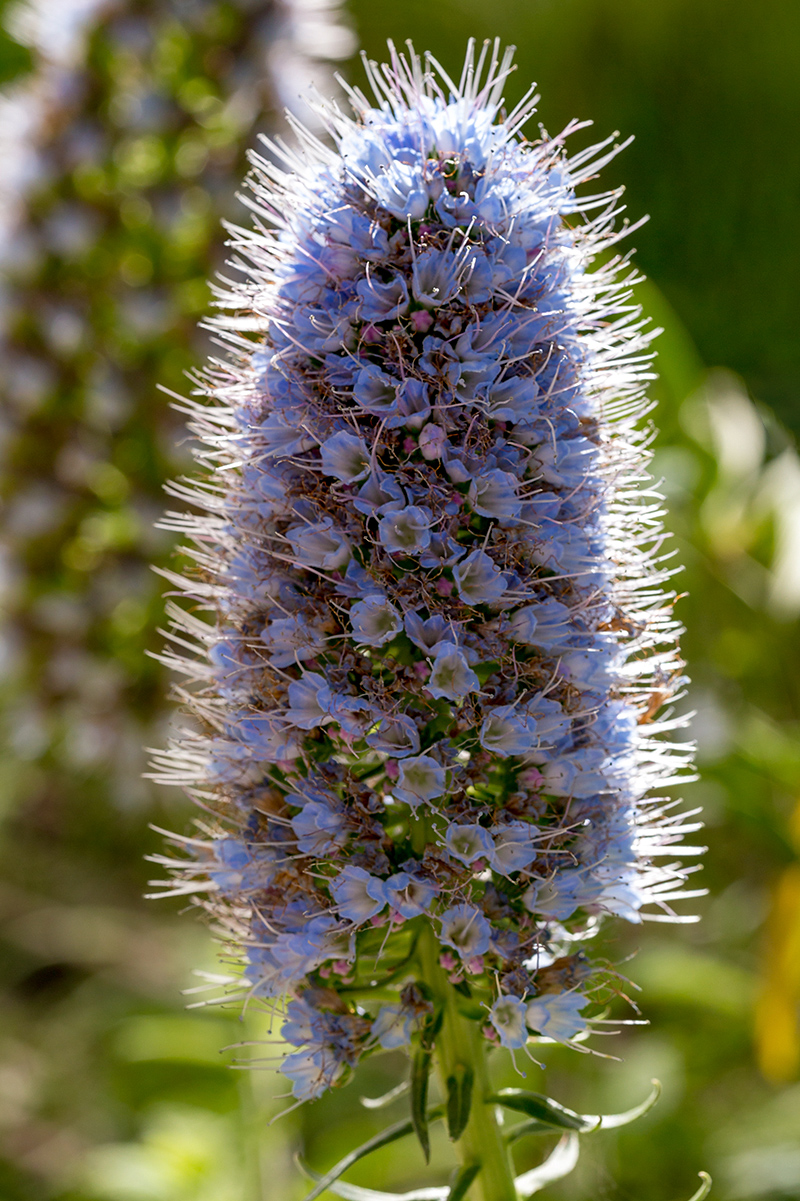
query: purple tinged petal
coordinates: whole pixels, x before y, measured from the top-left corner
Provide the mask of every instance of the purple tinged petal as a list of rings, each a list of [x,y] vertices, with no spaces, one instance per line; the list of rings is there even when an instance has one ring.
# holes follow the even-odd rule
[[[330,884],[330,890],[342,917],[356,924],[363,924],[385,907],[386,902],[379,897],[376,900],[369,888],[375,878],[362,868],[347,864]]]
[[[588,999],[580,993],[571,992],[559,994],[548,994],[537,998],[527,1005],[525,1016],[528,1027],[543,1036],[564,1043],[568,1042],[587,1028],[587,1021],[580,1016],[580,1010],[588,1005]]]
[[[505,578],[489,555],[480,549],[473,552],[453,567],[453,574],[459,596],[466,603],[471,605],[490,604],[499,600],[506,591]]]
[[[331,518],[326,518],[315,524],[293,526],[288,530],[286,535],[295,557],[300,565],[306,565],[332,571],[345,567],[351,556],[350,546],[345,536],[335,528]]]
[[[349,616],[353,639],[357,644],[378,647],[383,645],[395,638],[403,630],[403,619],[395,607],[383,596],[372,594],[352,606]]]
[[[491,934],[491,926],[478,908],[467,904],[459,904],[445,911],[440,918],[440,938],[442,942],[456,950],[463,961],[485,954],[489,949]]]
[[[431,539],[430,529],[432,518],[430,510],[423,507],[410,506],[389,512],[379,522],[379,535],[381,543],[388,552],[410,555],[418,554],[429,547]]]
[[[453,642],[441,642],[436,647],[430,675],[425,684],[426,689],[436,698],[443,698],[462,703],[470,692],[479,691],[480,682],[475,672],[471,669],[463,652]]]
[[[501,1045],[510,1049],[518,1049],[524,1047],[528,1038],[528,1032],[526,1026],[526,1006],[521,998],[511,995],[503,995],[494,1003],[489,1012],[490,1020],[499,1037]]]
[[[362,438],[341,430],[320,446],[322,468],[324,474],[334,477],[345,483],[354,483],[366,478],[370,470],[370,454]]]
[[[400,764],[397,784],[393,788],[393,793],[397,799],[409,804],[414,811],[421,802],[429,802],[444,794],[446,778],[445,769],[432,757],[424,754],[403,759]]]

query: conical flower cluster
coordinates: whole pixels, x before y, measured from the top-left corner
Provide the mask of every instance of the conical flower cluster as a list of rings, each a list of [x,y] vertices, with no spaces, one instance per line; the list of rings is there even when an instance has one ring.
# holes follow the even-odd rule
[[[194,604],[174,611],[176,652],[166,657],[197,683],[184,694],[198,722],[157,764],[157,778],[189,787],[203,808],[202,837],[175,840],[192,858],[173,865],[177,892],[193,893],[219,918],[242,957],[247,991],[286,1010],[282,1036],[298,1049],[282,1062],[297,1098],[312,1098],[342,1079],[365,1051],[408,1044],[432,1008],[417,947],[434,932],[438,958],[488,1039],[518,1049],[535,1035],[569,1041],[582,1034],[599,975],[581,949],[605,914],[638,921],[645,905],[667,917],[684,869],[651,862],[681,837],[681,820],[653,790],[671,784],[686,759],[685,748],[662,738],[677,722],[653,717],[683,683],[661,546],[658,500],[647,487],[647,432],[640,428],[650,356],[626,261],[612,255],[620,194],[576,195],[616,151],[607,140],[568,159],[561,138],[527,141],[521,133],[536,97],[501,114],[510,57],[487,45],[476,64],[471,48],[459,83],[412,53],[368,68],[376,102],[353,90],[354,119],[324,105],[333,150],[298,127],[299,149],[269,142],[269,158],[253,160],[254,229],[233,231],[240,281],[218,297],[227,315],[214,322],[229,351],[197,380],[199,400],[186,403],[213,474],[173,491],[205,512],[167,520],[188,534],[193,570],[171,578]],[[190,635],[204,649],[201,657],[181,655]]]

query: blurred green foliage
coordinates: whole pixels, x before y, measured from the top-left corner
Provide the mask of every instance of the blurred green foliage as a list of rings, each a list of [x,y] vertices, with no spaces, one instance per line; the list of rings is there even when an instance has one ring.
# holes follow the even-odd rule
[[[8,563],[2,792],[5,817],[0,1062],[0,1197],[22,1201],[295,1201],[305,1190],[290,1157],[301,1144],[308,1161],[321,1168],[404,1112],[404,1100],[376,1113],[359,1107],[358,1095],[385,1092],[405,1069],[400,1055],[367,1062],[353,1085],[270,1125],[284,1087],[271,1073],[229,1070],[251,1051],[218,1048],[269,1036],[259,1013],[182,1008],[193,968],[217,969],[208,935],[173,906],[145,907],[143,852],[156,845],[145,823],[185,824],[186,808],[138,782],[140,742],[162,738],[165,680],[144,654],[158,646],[160,602],[145,563],[169,552],[151,531],[164,477],[183,468],[177,425],[155,383],[182,390],[182,372],[207,351],[193,327],[208,298],[204,280],[221,261],[218,215],[230,213],[253,123],[271,101],[266,93],[248,107],[230,103],[242,76],[260,76],[258,7],[208,1],[208,24],[187,23],[188,6],[140,2],[97,28],[80,88],[47,127],[47,171],[32,193],[4,341],[8,393],[3,483]],[[401,10],[350,0],[351,11],[366,51],[378,58],[385,39],[411,36],[455,70],[467,35],[499,36],[520,46],[511,100],[533,76],[543,88],[542,119],[551,132],[575,115],[638,137],[606,177],[627,183],[630,215],[653,217],[634,239],[648,281],[638,296],[664,333],[660,340],[655,476],[662,477],[686,598],[680,602],[703,778],[686,795],[706,810],[703,923],[608,931],[605,952],[643,991],[635,995],[651,1025],[595,1044],[621,1063],[545,1047],[546,1073],[529,1068],[528,1083],[585,1112],[624,1109],[646,1095],[652,1075],[665,1084],[660,1105],[633,1127],[585,1137],[577,1171],[543,1195],[575,1201],[668,1201],[692,1194],[698,1168],[711,1170],[720,1199],[800,1198],[800,848],[799,789],[800,465],[791,431],[800,430],[797,288],[800,233],[792,217],[800,172],[798,141],[800,9],[790,0],[652,0],[495,0],[406,0]],[[351,1171],[356,1184],[402,1188],[449,1174],[449,1146],[437,1127],[429,1174],[412,1142],[395,1143]],[[26,77],[28,52],[0,39],[0,78]],[[519,1170],[535,1165],[552,1141],[519,1143]],[[77,212],[88,226],[76,244],[62,218]],[[498,1056],[497,1084],[520,1083]]]

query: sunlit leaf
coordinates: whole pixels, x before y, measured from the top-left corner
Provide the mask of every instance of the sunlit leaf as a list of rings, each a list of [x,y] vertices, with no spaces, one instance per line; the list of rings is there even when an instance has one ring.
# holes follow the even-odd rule
[[[563,1136],[547,1160],[536,1168],[516,1178],[515,1185],[520,1201],[525,1201],[546,1185],[567,1176],[575,1167],[579,1154],[579,1141],[576,1134],[571,1133]],[[691,1201],[700,1201],[692,1197]]]
[[[536,1119],[552,1127],[585,1132],[598,1128],[600,1123],[600,1117],[592,1115],[581,1115],[563,1106],[546,1096],[521,1089],[510,1088],[501,1090],[487,1098],[487,1103],[494,1103]]]
[[[346,1155],[328,1172],[317,1178],[317,1185],[305,1196],[304,1201],[313,1201],[334,1184],[345,1171],[363,1157],[413,1132],[414,1126],[411,1119],[406,1119],[391,1126]],[[312,1179],[317,1176],[298,1160],[303,1169]]]
[[[421,1188],[400,1194],[370,1189],[339,1181],[327,1186],[329,1191],[347,1201],[450,1201],[451,1191],[447,1186]],[[321,1177],[304,1166],[303,1170],[312,1178],[320,1180]]]
[[[398,1085],[379,1097],[373,1098],[363,1096],[359,1098],[361,1105],[370,1110],[375,1110],[386,1107],[393,1101],[407,1092],[410,1087],[410,1081],[404,1080]]]

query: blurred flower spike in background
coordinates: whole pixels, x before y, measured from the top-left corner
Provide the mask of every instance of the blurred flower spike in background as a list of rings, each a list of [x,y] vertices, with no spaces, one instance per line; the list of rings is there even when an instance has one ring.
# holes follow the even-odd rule
[[[614,248],[625,232],[619,192],[576,194],[620,150],[610,138],[568,158],[564,143],[581,125],[530,143],[521,134],[538,101],[532,88],[511,112],[500,115],[512,57],[495,42],[469,48],[460,82],[412,51],[366,67],[376,101],[349,88],[355,118],[322,101],[316,107],[334,149],[292,120],[297,149],[271,139],[250,180],[256,229],[231,228],[239,283],[217,290],[214,328],[230,353],[196,378],[195,400],[179,401],[217,472],[171,490],[201,514],[169,514],[163,525],[188,535],[186,572],[163,571],[190,603],[171,607],[174,645],[163,658],[193,685],[178,692],[197,720],[155,763],[155,779],[185,787],[205,810],[198,837],[171,836],[188,858],[155,856],[172,871],[166,892],[191,897],[209,913],[244,966],[239,995],[275,1007],[292,1053],[276,1057],[299,1104],[345,1082],[360,1058],[403,1044],[412,1052],[411,1122],[424,1148],[428,1140],[427,1078],[435,1052],[450,1137],[458,1144],[464,1192],[476,1172],[484,1201],[508,1201],[517,1194],[494,1110],[485,1054],[497,1041],[523,1058],[542,1036],[586,1050],[602,1005],[625,987],[616,971],[584,953],[604,916],[679,922],[671,901],[685,895],[681,836],[696,829],[660,791],[685,778],[691,747],[674,739],[684,720],[660,708],[684,688],[657,495],[647,484],[649,333],[630,292],[638,277]]]

